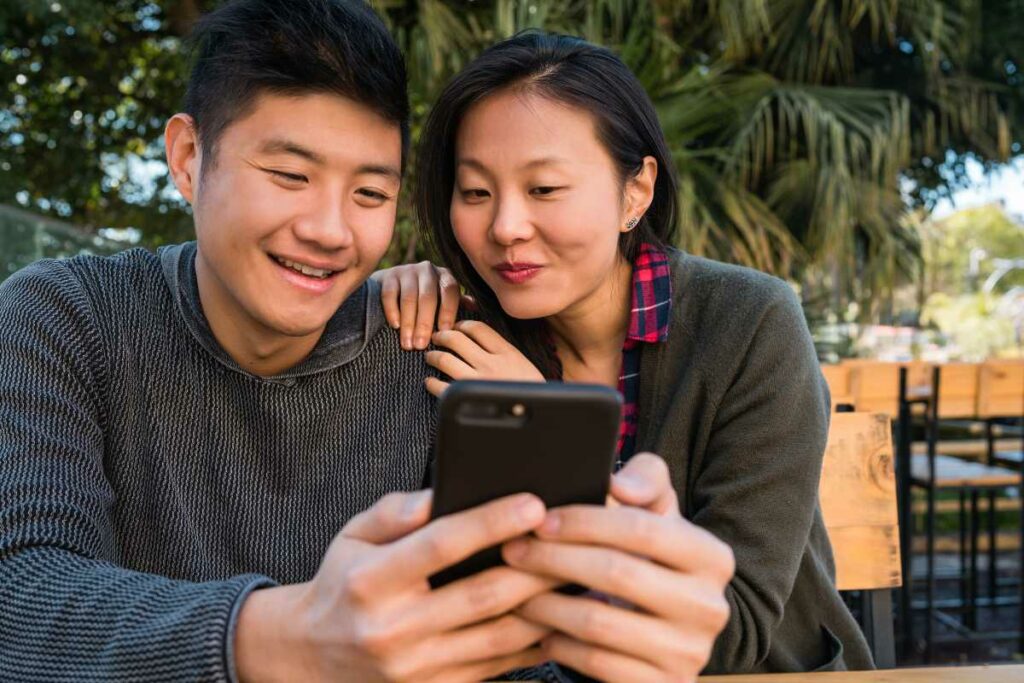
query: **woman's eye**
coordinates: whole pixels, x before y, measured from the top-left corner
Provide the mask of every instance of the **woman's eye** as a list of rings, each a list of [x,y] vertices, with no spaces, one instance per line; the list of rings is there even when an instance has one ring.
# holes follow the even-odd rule
[[[378,191],[366,188],[357,189],[357,194],[366,197],[375,201],[383,202],[389,199],[389,196]]]
[[[481,189],[468,189],[462,191],[463,197],[469,200],[479,200],[487,198],[489,196],[489,192],[485,190]]]
[[[538,196],[544,196],[549,195],[562,188],[554,186],[539,186],[541,187],[536,187],[531,190],[531,194]]]
[[[284,181],[289,184],[304,184],[308,182],[308,178],[304,175],[293,173],[269,169],[268,172],[274,176]]]

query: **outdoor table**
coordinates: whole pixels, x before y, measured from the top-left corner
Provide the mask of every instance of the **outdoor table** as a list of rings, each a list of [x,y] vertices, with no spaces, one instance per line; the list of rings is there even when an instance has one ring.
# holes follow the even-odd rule
[[[874,671],[747,675],[723,676],[705,676],[699,678],[699,683],[1024,683],[1024,665],[997,665],[939,667],[904,669],[893,669]]]

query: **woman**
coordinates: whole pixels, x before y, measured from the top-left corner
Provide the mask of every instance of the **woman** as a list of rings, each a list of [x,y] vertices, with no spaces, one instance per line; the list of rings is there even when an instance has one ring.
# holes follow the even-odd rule
[[[452,80],[437,101],[421,136],[417,206],[422,229],[454,276],[476,300],[480,318],[434,334],[427,361],[450,379],[485,378],[596,382],[619,388],[625,399],[619,461],[646,450],[665,458],[682,516],[730,545],[735,557],[735,575],[725,590],[731,617],[715,644],[706,671],[723,673],[871,668],[871,658],[858,628],[835,589],[833,560],[816,498],[829,415],[828,398],[798,300],[784,282],[754,271],[697,258],[673,249],[677,190],[671,157],[652,104],[638,81],[610,51],[574,38],[530,32],[491,47]],[[635,614],[621,607],[602,605],[603,636],[590,641],[554,610],[524,610],[529,618],[574,637],[578,646],[618,654],[621,661],[657,665],[630,641],[637,640]],[[398,275],[391,276],[389,317],[396,322]],[[588,662],[552,648],[554,658],[576,668]],[[428,377],[428,390],[439,395],[446,382]],[[635,596],[626,590],[613,596],[635,604]],[[653,558],[664,565],[675,548]],[[647,609],[651,621],[665,616]]]

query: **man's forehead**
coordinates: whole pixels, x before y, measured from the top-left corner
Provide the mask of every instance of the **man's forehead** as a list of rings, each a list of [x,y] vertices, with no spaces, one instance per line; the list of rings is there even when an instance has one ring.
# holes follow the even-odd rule
[[[340,162],[393,169],[398,176],[401,159],[401,132],[399,126],[361,103],[334,94],[283,95],[265,94],[258,97],[248,115],[234,125],[238,134],[235,142],[243,144],[250,153],[269,155],[289,155],[322,165]]]

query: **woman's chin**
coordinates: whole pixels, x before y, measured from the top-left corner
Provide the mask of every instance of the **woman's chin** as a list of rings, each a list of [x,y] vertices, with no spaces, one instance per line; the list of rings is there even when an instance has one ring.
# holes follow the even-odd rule
[[[504,312],[510,317],[521,320],[526,320],[544,318],[556,314],[559,310],[550,300],[546,301],[537,300],[533,297],[507,297],[498,299]]]

